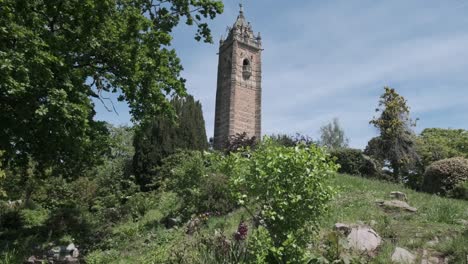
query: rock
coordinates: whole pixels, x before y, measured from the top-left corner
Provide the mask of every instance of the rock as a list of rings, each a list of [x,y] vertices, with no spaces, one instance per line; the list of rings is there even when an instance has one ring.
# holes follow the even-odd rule
[[[67,256],[64,258],[64,262],[68,264],[78,264],[79,262],[79,260],[78,259],[71,256]]]
[[[78,258],[79,256],[79,252],[78,248],[75,248],[72,252],[71,256],[74,258]]]
[[[397,191],[394,191],[390,193],[390,197],[393,199],[404,201],[407,201],[407,197],[405,193]]]
[[[406,202],[398,200],[392,200],[388,201],[377,201],[378,204],[383,207],[391,209],[396,209],[405,210],[411,212],[416,212],[417,210],[416,208],[409,206]]]
[[[374,251],[381,245],[382,241],[381,237],[372,229],[368,227],[364,226],[358,226],[352,228],[347,238],[349,246],[353,249],[358,251],[370,253]]]
[[[351,232],[351,227],[349,225],[341,223],[336,223],[334,227],[334,229],[342,233],[346,236]]]
[[[59,246],[55,247],[48,251],[47,258],[48,256],[48,261],[51,263],[67,263],[65,264],[79,263],[79,251],[77,247],[72,243],[71,243],[67,246]]]
[[[370,226],[374,226],[377,225],[377,221],[373,220],[372,220],[369,222]]]
[[[392,262],[397,263],[406,264],[410,264],[415,263],[416,258],[412,253],[405,249],[404,248],[396,247],[391,257]]]
[[[459,218],[456,222],[461,225],[466,226],[468,226],[468,220],[460,219]]]
[[[35,256],[30,256],[26,261],[25,263],[30,264],[35,264],[37,259],[36,258]]]
[[[76,249],[75,245],[72,243],[70,243],[66,248],[67,251],[72,251]]]

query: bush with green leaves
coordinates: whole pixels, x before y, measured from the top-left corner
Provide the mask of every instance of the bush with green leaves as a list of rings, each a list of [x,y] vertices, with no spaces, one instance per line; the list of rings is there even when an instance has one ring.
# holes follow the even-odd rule
[[[299,263],[304,260],[307,245],[311,240],[310,231],[316,230],[318,225],[318,219],[326,212],[327,202],[331,200],[335,191],[328,183],[337,170],[337,166],[323,149],[313,146],[300,145],[295,147],[286,147],[276,144],[266,136],[262,144],[258,146],[255,152],[251,152],[247,155],[233,154],[246,170],[231,177],[231,184],[234,194],[238,201],[242,205],[250,212],[258,224],[265,227],[272,241],[272,245],[269,249],[268,262],[288,262]]]
[[[448,192],[448,196],[451,197],[461,199],[468,200],[468,180],[465,180],[465,181],[458,183],[452,190]]]
[[[464,183],[468,181],[468,159],[457,157],[455,158],[445,159],[432,163],[426,170],[424,176],[424,180],[422,188],[424,191],[432,193],[439,193],[445,195],[450,193],[456,188],[460,188]]]
[[[164,190],[175,192],[183,201],[182,218],[187,218],[196,213],[207,212],[213,212],[226,213],[235,208],[235,201],[231,196],[228,188],[229,180],[228,175],[222,172],[229,172],[231,168],[227,168],[225,164],[228,158],[223,157],[217,153],[204,153],[197,151],[182,151],[168,157],[163,161],[163,165],[159,168],[160,178],[164,180],[161,184]]]
[[[336,158],[335,162],[340,166],[337,172],[344,173],[353,175],[368,176],[377,176],[381,174],[381,170],[379,164],[374,160],[368,156],[364,155],[362,151],[357,149],[345,148],[341,148],[330,151],[331,156]]]
[[[421,133],[416,140],[417,151],[420,156],[425,167],[429,166],[433,162],[444,159],[455,157],[463,157],[468,158],[468,130],[458,129],[426,128]]]

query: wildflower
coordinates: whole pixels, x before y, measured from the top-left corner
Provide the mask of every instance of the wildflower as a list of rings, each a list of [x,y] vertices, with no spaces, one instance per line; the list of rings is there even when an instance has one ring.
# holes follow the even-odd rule
[[[242,241],[246,239],[247,238],[248,228],[247,224],[243,221],[241,221],[235,234],[234,235],[234,239],[237,241]]]

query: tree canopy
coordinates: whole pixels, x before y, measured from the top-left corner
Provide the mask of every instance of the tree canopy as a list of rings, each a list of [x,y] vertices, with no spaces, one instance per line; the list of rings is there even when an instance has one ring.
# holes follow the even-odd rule
[[[411,127],[415,126],[415,122],[410,117],[410,109],[405,98],[397,93],[395,89],[384,87],[385,92],[380,98],[378,107],[375,112],[380,113],[380,117],[375,117],[369,122],[379,130],[380,136],[372,140],[366,149],[366,153],[374,154],[378,160],[388,162],[393,171],[394,178],[398,181],[403,169],[408,172],[409,166],[419,160],[419,158],[415,150],[415,137]]]
[[[344,129],[340,126],[338,118],[334,118],[333,121],[325,125],[320,128],[321,135],[321,139],[320,144],[324,146],[326,146],[331,149],[335,149],[347,147],[348,145],[349,140],[345,136]]]
[[[453,157],[461,157],[468,158],[468,131],[463,129],[453,129],[431,128],[427,128],[422,131],[417,141],[417,149],[425,166],[429,166],[432,162]]]
[[[198,29],[195,39],[212,42],[210,31],[205,20],[212,19],[223,10],[222,2],[215,0],[159,0],[49,0],[2,0],[0,4],[0,147],[5,152],[4,158],[11,163],[26,164],[29,159],[35,160],[42,169],[59,167],[62,174],[73,174],[85,165],[97,161],[104,151],[107,131],[104,124],[94,121],[95,110],[91,98],[105,100],[108,93],[118,93],[118,100],[127,102],[134,122],[138,124],[148,122],[154,115],[175,113],[166,98],[177,95],[186,95],[185,80],[181,77],[182,65],[174,50],[170,48],[172,39],[171,31],[182,20],[189,25],[197,24]]]
[[[138,183],[145,189],[147,185],[156,182],[157,169],[163,159],[174,153],[179,149],[198,150],[204,150],[208,148],[207,138],[205,128],[205,123],[200,102],[195,100],[191,95],[184,98],[175,97],[171,102],[175,110],[177,117],[177,123],[170,118],[163,116],[157,117],[149,124],[142,127],[136,132],[134,140],[135,153],[133,161],[133,167]]]

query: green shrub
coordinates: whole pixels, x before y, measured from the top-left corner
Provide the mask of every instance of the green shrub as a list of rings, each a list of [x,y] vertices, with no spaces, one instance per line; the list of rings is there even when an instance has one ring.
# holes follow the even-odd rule
[[[149,192],[145,193],[143,192],[139,192],[130,197],[125,204],[122,209],[124,215],[130,215],[134,220],[138,220],[140,218],[145,215],[145,213],[152,209],[156,208],[159,202],[158,196],[153,192]]]
[[[432,193],[439,193],[444,195],[453,190],[458,186],[468,180],[468,159],[459,157],[455,158],[446,159],[435,162],[428,167],[425,172],[424,177],[423,185],[422,187],[424,191]]]
[[[225,175],[221,173],[208,173],[202,180],[200,183],[200,201],[199,210],[209,212],[227,213],[231,211],[235,208],[235,202],[231,195],[228,183],[229,183],[229,178]]]
[[[104,264],[111,263],[115,262],[116,256],[120,255],[117,251],[112,249],[112,250],[103,251],[99,250],[94,251],[85,256],[86,263],[91,264]]]
[[[416,144],[418,153],[421,157],[423,165],[427,167],[433,162],[444,159],[455,157],[463,157],[468,158],[468,136],[468,130],[459,129],[427,128],[422,131],[417,140]]]
[[[235,205],[235,201],[231,196],[228,188],[229,178],[222,172],[230,170],[224,165],[226,158],[214,153],[204,154],[197,151],[183,151],[170,156],[164,160],[164,164],[160,169],[160,173],[164,174],[165,181],[163,185],[166,190],[175,192],[183,201],[183,207],[181,213],[183,218],[188,219],[192,214],[204,212],[215,212],[226,213],[232,210]]]
[[[453,198],[462,199],[468,200],[468,180],[465,180],[465,181],[458,183],[450,192],[449,190],[448,196]]]
[[[201,152],[195,151],[183,151],[172,155],[163,160],[163,165],[160,169],[160,173],[162,173],[165,180],[163,184],[165,190],[175,192],[182,200],[183,207],[181,212],[184,218],[188,218],[192,213],[197,213],[200,202],[200,183],[202,179],[207,172],[206,168],[204,164],[204,160]]]
[[[40,208],[30,209],[24,209],[20,210],[20,213],[21,223],[24,228],[30,228],[39,227],[43,225],[47,220],[49,216],[49,211],[45,209],[38,207]]]
[[[363,154],[362,150],[346,148],[342,148],[331,151],[331,156],[336,157],[336,163],[340,165],[338,172],[343,173],[354,175],[367,176],[375,176],[380,174],[379,166],[376,161],[369,157]]]
[[[231,185],[238,202],[246,207],[249,212],[256,212],[253,216],[259,224],[267,228],[274,247],[270,247],[268,261],[301,263],[304,259],[306,246],[309,244],[311,236],[309,232],[317,229],[319,217],[326,211],[326,204],[332,197],[335,191],[329,184],[329,179],[335,174],[337,167],[323,149],[313,146],[300,145],[295,148],[280,146],[267,137],[261,145],[253,152],[247,155],[231,154],[237,158],[237,162],[242,168],[242,163],[246,164],[248,171],[238,173],[231,178]]]

